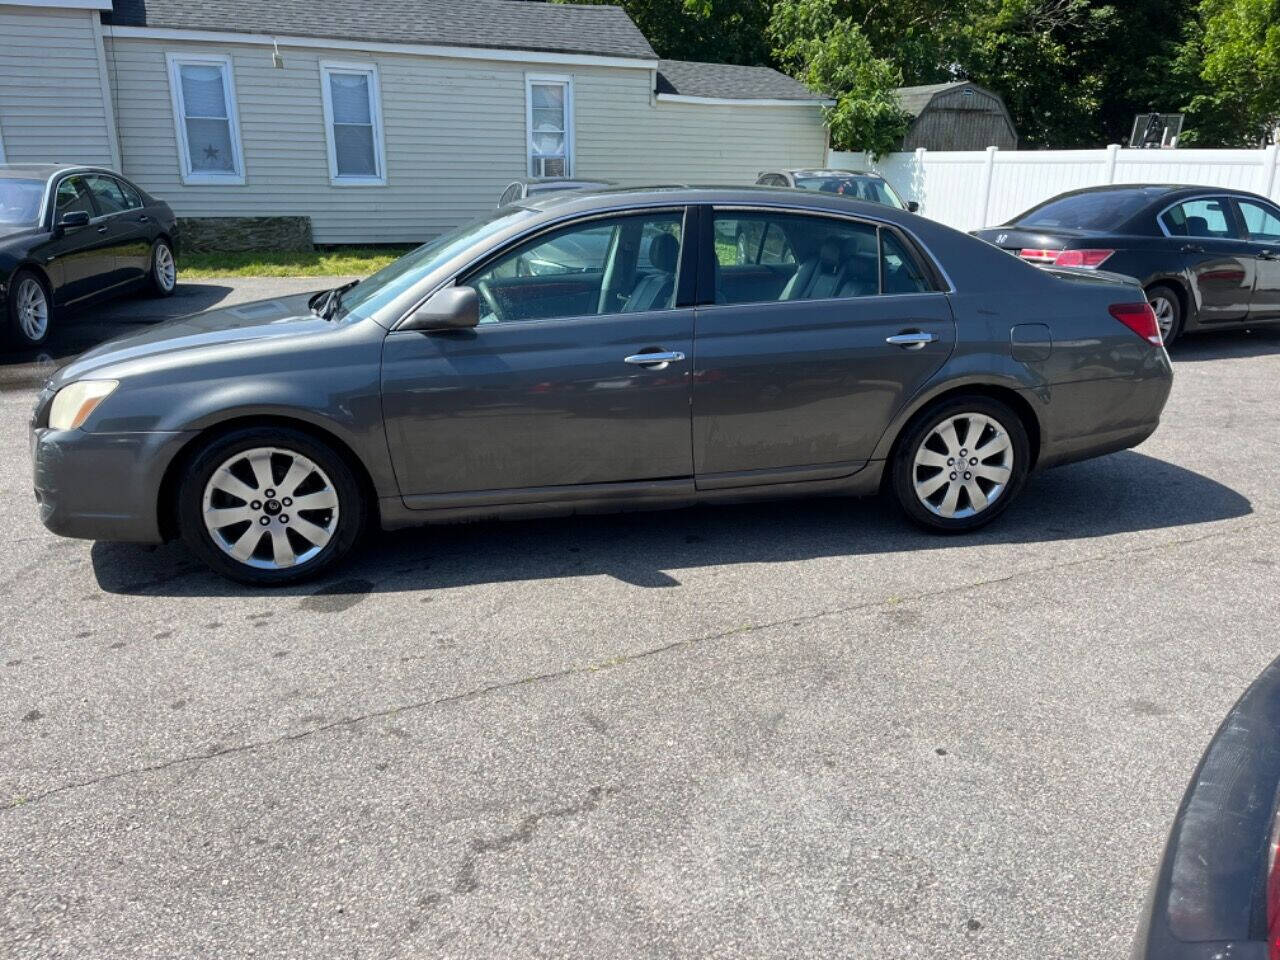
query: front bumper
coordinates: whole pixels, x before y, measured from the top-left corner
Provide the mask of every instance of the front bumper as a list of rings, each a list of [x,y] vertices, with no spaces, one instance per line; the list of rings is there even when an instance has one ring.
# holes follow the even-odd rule
[[[33,425],[31,439],[35,495],[43,524],[56,535],[89,539],[157,543],[163,539],[160,523],[159,498],[161,484],[168,466],[194,432],[163,432],[95,434],[80,430],[58,431]]]

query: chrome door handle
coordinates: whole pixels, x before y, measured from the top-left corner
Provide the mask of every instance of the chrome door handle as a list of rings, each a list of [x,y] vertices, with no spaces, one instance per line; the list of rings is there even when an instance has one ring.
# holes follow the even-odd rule
[[[912,350],[922,349],[926,344],[934,342],[939,339],[938,335],[930,332],[912,331],[890,336],[885,339],[887,343],[900,346],[905,349]]]
[[[665,352],[650,352],[631,355],[624,358],[624,363],[643,366],[656,366],[674,362],[681,362],[686,359],[685,354],[679,351],[669,351]]]
[[[104,234],[108,232],[109,228],[107,225],[102,225],[97,228],[96,232],[100,234]]]

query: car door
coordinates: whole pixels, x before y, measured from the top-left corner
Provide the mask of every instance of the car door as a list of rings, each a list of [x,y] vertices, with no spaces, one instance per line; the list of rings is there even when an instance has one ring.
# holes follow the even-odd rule
[[[115,265],[115,252],[108,225],[96,221],[98,211],[85,177],[81,175],[70,175],[62,178],[56,185],[54,195],[53,234],[44,254],[46,269],[53,281],[55,302],[60,305],[71,304],[97,294],[110,285]],[[90,224],[64,227],[59,225],[67,213],[88,213]]]
[[[1252,320],[1280,320],[1280,208],[1265,201],[1235,197],[1234,202],[1253,254],[1255,275],[1253,295],[1248,318]]]
[[[708,489],[844,476],[867,461],[894,415],[944,363],[956,344],[955,324],[947,296],[911,242],[894,228],[842,217],[764,210],[717,208],[704,214],[702,255],[711,267],[702,271],[696,314],[693,404],[694,465],[697,488]],[[736,247],[721,240],[740,231],[767,235],[778,229],[786,238],[785,253],[795,259],[786,283],[773,293],[731,282],[739,265]]]
[[[141,279],[149,266],[151,226],[142,219],[141,199],[131,189],[132,199],[127,195],[120,181],[103,174],[91,174],[84,176],[99,214],[93,225],[103,237],[112,254],[112,267],[105,287],[109,289]]]
[[[553,229],[508,248],[457,280],[478,290],[482,304],[482,320],[476,328],[447,332],[393,332],[387,337],[383,363],[383,407],[395,470],[407,506],[419,508],[589,496],[624,483],[683,480],[691,485],[690,404],[693,313],[693,248],[684,243],[686,209],[670,208],[587,219]]]
[[[1241,321],[1248,316],[1253,293],[1255,266],[1254,250],[1243,236],[1230,201],[1224,196],[1207,196],[1180,201],[1160,213],[1159,222],[1166,235],[1181,241],[1179,252],[1192,283],[1199,321],[1206,324]]]

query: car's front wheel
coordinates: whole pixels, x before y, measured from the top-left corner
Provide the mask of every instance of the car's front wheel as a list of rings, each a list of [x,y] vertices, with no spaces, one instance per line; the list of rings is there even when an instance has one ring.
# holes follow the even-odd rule
[[[9,285],[6,338],[13,346],[19,349],[39,347],[47,340],[51,327],[53,314],[52,301],[48,288],[40,277],[29,270],[16,271]]]
[[[176,288],[177,274],[176,259],[168,242],[160,238],[152,246],[148,284],[149,291],[153,296],[164,297],[172,296]]]
[[[940,403],[915,420],[898,446],[891,465],[891,486],[903,510],[915,522],[930,529],[947,532],[964,532],[988,524],[1008,507],[1025,482],[1031,454],[1026,430],[1019,416],[1005,404],[991,398],[977,395],[956,397]]]
[[[179,529],[189,548],[217,572],[239,582],[263,586],[281,585],[314,577],[337,563],[353,548],[364,528],[368,506],[353,471],[337,451],[306,433],[287,428],[255,427],[237,430],[213,440],[193,458],[178,491]]]

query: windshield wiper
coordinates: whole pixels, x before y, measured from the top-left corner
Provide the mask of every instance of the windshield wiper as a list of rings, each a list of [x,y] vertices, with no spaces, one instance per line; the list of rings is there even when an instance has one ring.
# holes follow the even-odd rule
[[[342,295],[357,284],[360,280],[355,280],[323,292],[314,296],[308,304],[314,313],[326,320],[331,320],[340,306]]]

